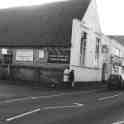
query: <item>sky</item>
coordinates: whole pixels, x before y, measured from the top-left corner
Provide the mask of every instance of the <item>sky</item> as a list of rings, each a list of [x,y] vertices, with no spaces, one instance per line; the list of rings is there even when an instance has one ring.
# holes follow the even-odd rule
[[[96,0],[97,4],[97,8],[99,16],[102,31],[104,34],[115,35],[124,35],[124,13],[123,15],[124,9],[124,0]],[[0,9],[12,7],[24,6],[31,5],[29,6],[33,5],[37,5],[45,3],[49,3],[55,1],[68,1],[66,0],[0,0]]]
[[[124,13],[123,15],[124,9],[124,0],[96,0],[97,4],[97,6],[100,22],[102,31],[104,34],[117,35],[124,35]]]
[[[64,1],[68,1],[66,0],[0,0],[0,9],[8,8],[22,6],[29,6],[42,4],[47,3],[55,2]]]

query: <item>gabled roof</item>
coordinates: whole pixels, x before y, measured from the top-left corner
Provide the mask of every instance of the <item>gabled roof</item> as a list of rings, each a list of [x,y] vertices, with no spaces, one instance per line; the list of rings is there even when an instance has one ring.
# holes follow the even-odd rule
[[[114,39],[118,42],[124,46],[124,36],[122,35],[109,35],[110,38]]]
[[[70,45],[71,37],[72,23],[72,19],[75,18],[82,19],[89,4],[91,0],[69,0],[66,2],[61,2],[48,4],[31,7],[22,7],[10,9],[0,10],[0,46],[37,46],[60,46],[69,47]]]

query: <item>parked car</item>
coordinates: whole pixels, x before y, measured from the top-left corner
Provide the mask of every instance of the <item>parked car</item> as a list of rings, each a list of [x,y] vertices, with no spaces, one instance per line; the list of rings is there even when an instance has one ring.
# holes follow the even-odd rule
[[[124,81],[123,76],[118,74],[119,75],[111,74],[109,77],[107,84],[109,89],[114,89],[112,88],[116,89],[114,88],[119,89],[124,88]]]

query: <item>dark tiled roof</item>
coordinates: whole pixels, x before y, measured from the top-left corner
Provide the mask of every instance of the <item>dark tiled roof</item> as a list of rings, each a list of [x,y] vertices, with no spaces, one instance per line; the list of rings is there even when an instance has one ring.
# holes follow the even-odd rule
[[[69,0],[66,2],[61,2],[36,6],[32,7],[22,7],[10,9],[0,10],[0,46],[50,46],[62,46],[69,47],[70,45],[71,36],[72,24],[72,19],[75,18],[81,19],[83,17],[86,10],[91,0]]]
[[[122,35],[109,35],[110,38],[114,39],[120,43],[120,44],[124,45],[124,36]]]

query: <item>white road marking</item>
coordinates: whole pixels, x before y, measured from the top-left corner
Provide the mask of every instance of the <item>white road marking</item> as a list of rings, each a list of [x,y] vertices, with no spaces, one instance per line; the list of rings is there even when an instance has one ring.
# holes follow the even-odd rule
[[[69,93],[64,93],[56,94],[45,96],[31,96],[20,98],[11,99],[2,101],[1,100],[0,104],[4,104],[11,103],[24,101],[31,100],[42,99],[46,99],[60,96],[69,95],[73,95],[82,94],[83,93],[84,94],[93,93],[97,91],[100,91],[100,89],[96,89],[94,90],[88,91],[84,91]]]
[[[31,99],[37,99],[46,98],[50,98],[60,96],[64,95],[64,93],[60,93],[62,94],[58,94],[46,96],[35,96],[33,97],[32,95]]]
[[[73,105],[69,106],[56,106],[44,107],[43,110],[49,110],[52,109],[50,110],[54,109],[58,109],[71,108],[76,108],[84,106],[84,104],[77,103],[73,103]]]
[[[114,94],[116,95],[104,97],[100,98],[97,99],[100,101],[101,101],[109,99],[116,97],[120,96],[118,95],[120,94]]]
[[[57,94],[46,96],[38,96],[34,97],[32,96],[20,98],[13,99],[7,100],[3,100],[5,101],[0,102],[0,104],[7,103],[11,103],[15,102],[24,101],[36,99],[38,99],[45,98],[43,99],[47,98],[51,98],[64,95],[62,92],[61,94]]]
[[[42,110],[51,110],[58,109],[71,108],[77,108],[82,107],[85,105],[83,104],[77,103],[73,103],[73,105],[67,106],[53,106],[43,107],[42,109],[40,108],[35,109],[31,111],[27,112],[17,115],[14,116],[6,119],[5,121],[8,122],[12,121],[16,119],[18,119],[31,114],[38,112]]]
[[[3,101],[5,103],[10,103],[20,101],[30,100],[32,97],[22,97],[24,98],[19,98],[11,99]],[[0,103],[1,103],[1,102],[0,101]]]
[[[120,121],[112,123],[113,124],[124,124],[124,121]]]
[[[27,112],[14,116],[6,119],[7,122],[9,122],[16,119],[24,117],[24,116],[32,114],[40,111],[42,109],[39,108],[28,112]]]

